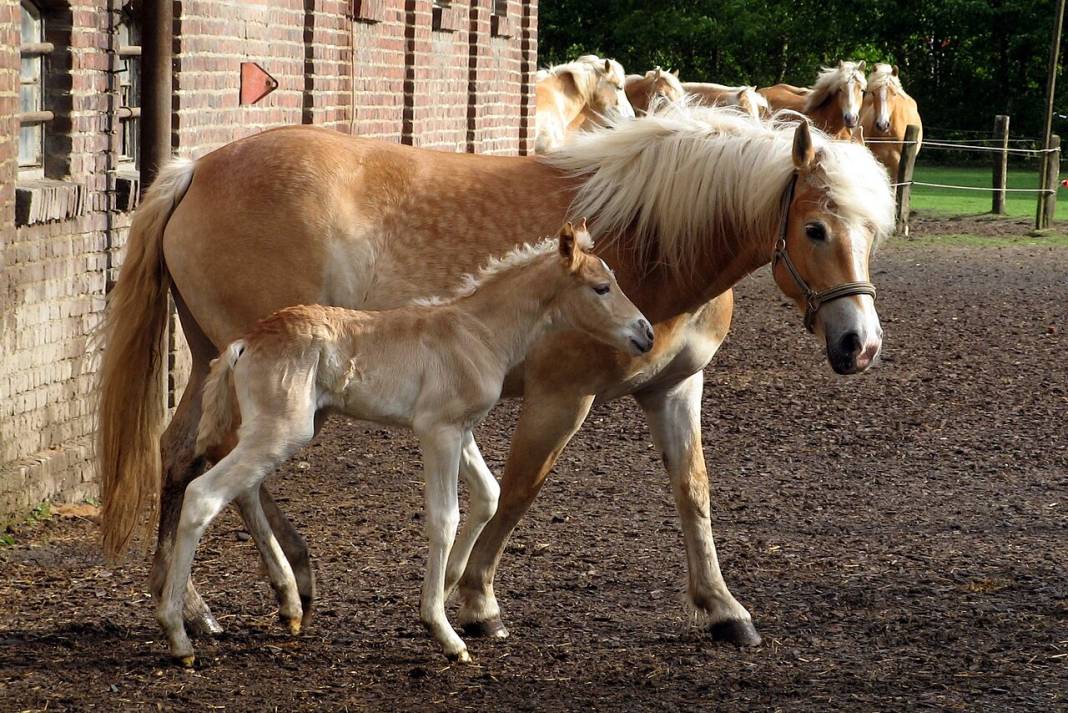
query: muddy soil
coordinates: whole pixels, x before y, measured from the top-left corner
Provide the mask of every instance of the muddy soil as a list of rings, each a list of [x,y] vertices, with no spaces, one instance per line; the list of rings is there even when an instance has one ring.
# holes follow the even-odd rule
[[[17,545],[0,550],[0,710],[390,710],[624,711],[1067,710],[1068,698],[1068,251],[1031,246],[983,248],[895,242],[880,251],[874,273],[886,335],[882,363],[862,377],[838,378],[763,270],[739,286],[733,333],[706,372],[703,419],[716,536],[726,579],[765,637],[762,647],[742,651],[712,642],[684,608],[685,556],[669,487],[636,405],[626,400],[598,407],[565,453],[503,559],[496,590],[512,637],[504,641],[468,640],[476,664],[450,667],[418,623],[417,603],[424,558],[417,448],[410,435],[336,421],[272,482],[282,504],[311,544],[322,595],[315,622],[299,639],[283,634],[253,546],[233,513],[220,518],[200,548],[194,577],[227,631],[217,639],[199,641],[197,669],[181,670],[168,662],[147,591],[144,564],[105,568],[98,555],[95,525],[87,518],[56,518],[19,533]],[[480,441],[491,467],[499,474],[518,406],[505,402],[481,426]]]

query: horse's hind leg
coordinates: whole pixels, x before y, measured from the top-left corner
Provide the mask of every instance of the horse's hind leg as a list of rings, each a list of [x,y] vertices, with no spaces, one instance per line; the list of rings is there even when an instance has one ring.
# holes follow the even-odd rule
[[[302,623],[302,607],[293,570],[261,504],[261,496],[270,501],[270,495],[262,496],[262,485],[242,493],[236,499],[236,503],[265,564],[271,584],[279,604],[279,617],[293,635],[299,634]]]
[[[194,351],[192,368],[188,383],[173,417],[161,438],[161,450],[163,477],[162,482],[158,539],[150,576],[150,590],[157,601],[161,595],[165,577],[172,559],[176,532],[186,485],[203,472],[206,462],[195,455],[195,440],[201,413],[202,386],[208,370],[208,359]],[[192,631],[199,634],[212,635],[220,633],[222,628],[189,580],[185,585],[183,616]]]
[[[496,512],[500,490],[498,483],[486,464],[470,430],[464,432],[459,471],[468,487],[470,503],[469,513],[465,523],[451,550],[446,571],[445,591],[448,595],[455,588],[466,566],[472,547],[487,523]]]

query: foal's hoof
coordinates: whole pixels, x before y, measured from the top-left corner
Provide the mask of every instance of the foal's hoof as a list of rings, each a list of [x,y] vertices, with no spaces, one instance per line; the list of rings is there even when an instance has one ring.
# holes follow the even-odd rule
[[[710,630],[713,640],[731,643],[741,648],[756,647],[762,643],[762,639],[750,620],[734,619],[729,619],[710,625]]]
[[[472,637],[505,639],[510,635],[499,616],[483,621],[466,622],[462,626],[464,633]]]
[[[472,660],[470,655],[467,649],[464,649],[456,653],[446,655],[449,660],[456,663],[470,663]]]
[[[301,618],[282,618],[282,622],[286,627],[290,634],[297,637],[301,632],[303,623]]]

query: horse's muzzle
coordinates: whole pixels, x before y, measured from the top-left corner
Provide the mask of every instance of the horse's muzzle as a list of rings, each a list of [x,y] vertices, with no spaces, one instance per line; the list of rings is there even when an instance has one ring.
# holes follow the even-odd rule
[[[880,351],[881,345],[881,338],[866,344],[862,342],[860,335],[855,331],[849,331],[835,339],[827,338],[827,352],[828,360],[832,368],[837,374],[846,375],[861,373],[869,368]]]

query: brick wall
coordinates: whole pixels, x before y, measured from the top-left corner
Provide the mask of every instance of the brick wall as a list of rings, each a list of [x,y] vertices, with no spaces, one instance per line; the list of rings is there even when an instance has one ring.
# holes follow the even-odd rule
[[[181,155],[198,156],[230,141],[275,125],[311,123],[365,136],[445,150],[511,154],[529,152],[533,141],[532,75],[536,67],[536,0],[510,0],[503,36],[493,36],[492,0],[454,1],[442,30],[434,30],[431,0],[271,0],[175,0],[174,150]],[[113,15],[106,0],[73,0],[66,6],[50,0],[49,31],[64,41],[50,60],[63,76],[48,99],[57,112],[49,145],[48,175],[83,196],[75,216],[15,227],[15,187],[22,184],[17,172],[19,0],[0,0],[0,520],[24,512],[46,499],[79,500],[94,494],[92,400],[96,366],[88,340],[101,317],[106,287],[120,264],[130,215],[115,209],[116,100],[107,70],[114,65]],[[255,61],[279,81],[279,88],[254,106],[239,105],[240,63]],[[188,360],[177,328],[171,336],[170,382],[172,406],[188,372]]]

